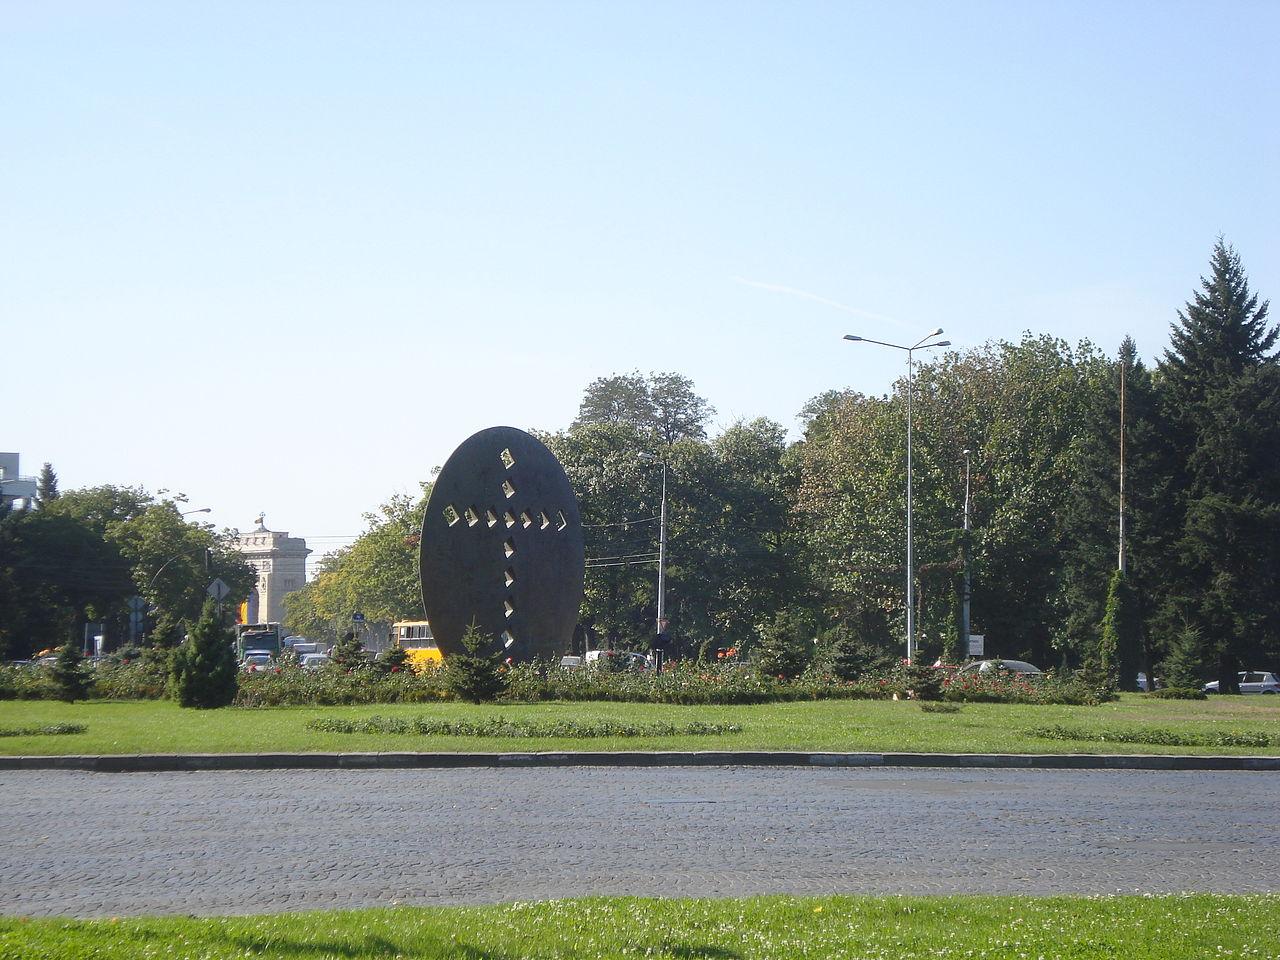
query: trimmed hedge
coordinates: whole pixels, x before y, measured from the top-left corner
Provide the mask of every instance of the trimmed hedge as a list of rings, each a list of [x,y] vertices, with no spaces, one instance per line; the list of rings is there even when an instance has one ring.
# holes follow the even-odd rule
[[[1053,725],[1026,730],[1026,735],[1044,739],[1089,742],[1110,742],[1147,744],[1165,746],[1263,747],[1280,744],[1280,737],[1257,731],[1240,732],[1218,731],[1202,733],[1155,728],[1087,730],[1060,725]]]
[[[692,722],[684,724],[657,722],[628,722],[610,719],[579,720],[571,718],[548,720],[510,719],[503,717],[451,720],[424,717],[398,718],[373,716],[363,720],[352,720],[344,718],[314,718],[306,723],[307,729],[335,733],[408,734],[431,736],[452,736],[537,738],[659,737],[689,735],[716,735],[742,732],[742,725],[728,723]]]
[[[614,672],[591,667],[569,670],[548,662],[520,663],[507,669],[507,691],[501,699],[510,702],[571,701],[603,701],[703,705],[727,705],[827,699],[909,699],[960,702],[1094,705],[1114,697],[1073,675],[1058,677],[1051,673],[1033,680],[1006,674],[951,676],[929,668],[898,666],[884,673],[850,681],[813,669],[790,681],[762,674],[750,664],[680,661],[670,664],[659,676],[647,671]],[[424,672],[328,668],[313,672],[287,666],[240,675],[235,705],[245,707],[312,706],[441,702],[455,699],[444,683],[444,671],[438,668]],[[161,657],[142,658],[130,661],[104,662],[95,673],[90,697],[112,700],[160,699],[168,695],[167,675]],[[57,694],[46,669],[0,667],[0,699],[55,699]]]

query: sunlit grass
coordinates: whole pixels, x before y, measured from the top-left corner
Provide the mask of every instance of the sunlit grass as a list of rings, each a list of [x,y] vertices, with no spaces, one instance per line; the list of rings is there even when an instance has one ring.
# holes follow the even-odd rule
[[[789,958],[998,958],[1147,959],[1200,957],[1274,957],[1280,954],[1280,894],[1248,896],[1195,895],[1090,897],[768,897],[737,900],[677,900],[594,898],[471,908],[400,908],[225,918],[0,921],[0,958],[7,960],[106,960],[144,958],[309,958],[489,958],[495,960],[632,957],[785,960]]]
[[[387,751],[744,750],[748,749],[895,752],[1116,753],[1244,754],[1268,752],[1249,747],[1187,746],[1041,739],[1027,735],[1032,728],[1062,725],[1090,732],[1156,726],[1203,734],[1258,731],[1280,736],[1280,697],[1225,697],[1199,701],[1155,700],[1128,694],[1116,702],[1094,707],[969,704],[956,713],[925,713],[917,703],[886,701],[818,701],[758,705],[706,706],[586,702],[473,706],[457,703],[185,711],[171,702],[92,702],[71,705],[45,701],[0,701],[0,726],[39,726],[57,723],[86,724],[86,733],[0,738],[0,754],[68,754]],[[306,729],[312,717],[366,718],[376,714],[387,717],[430,717],[455,720],[491,717],[546,722],[573,717],[584,722],[606,718],[639,724],[700,722],[741,725],[741,731],[714,736],[551,738],[520,739],[402,734],[339,734]]]

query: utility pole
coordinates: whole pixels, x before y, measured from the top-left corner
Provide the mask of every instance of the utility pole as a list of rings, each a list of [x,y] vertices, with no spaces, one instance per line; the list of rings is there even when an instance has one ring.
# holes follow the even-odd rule
[[[1125,439],[1126,417],[1126,390],[1128,355],[1122,346],[1120,372],[1120,412],[1119,435],[1119,524],[1118,569],[1121,574],[1126,573],[1126,521],[1125,498]]]
[[[961,648],[959,652],[962,662],[969,654],[969,638],[971,631],[970,609],[971,595],[971,577],[969,557],[970,505],[970,464],[971,450],[965,449],[963,453],[965,460],[965,485],[963,519],[963,542],[962,546],[963,576]]]
[[[657,596],[657,621],[665,619],[665,566],[667,539],[667,466],[664,458],[663,464],[660,515],[660,525]]]

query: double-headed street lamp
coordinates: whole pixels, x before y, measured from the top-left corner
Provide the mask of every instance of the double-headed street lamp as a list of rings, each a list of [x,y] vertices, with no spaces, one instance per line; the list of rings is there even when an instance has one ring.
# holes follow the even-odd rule
[[[943,329],[937,328],[914,345],[909,346],[880,341],[849,334],[844,335],[845,340],[876,344],[904,351],[908,357],[907,422],[906,553],[907,661],[912,663],[915,653],[914,566],[913,541],[912,451],[913,421],[912,411],[913,399],[913,355],[916,350],[950,346],[950,341],[926,342],[942,334]]]

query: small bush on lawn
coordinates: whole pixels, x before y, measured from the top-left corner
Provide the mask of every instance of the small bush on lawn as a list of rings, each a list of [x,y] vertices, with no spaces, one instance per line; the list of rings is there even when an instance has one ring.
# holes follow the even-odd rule
[[[85,664],[83,655],[77,642],[68,641],[59,649],[56,662],[49,670],[56,698],[69,703],[85,699],[92,684],[92,679]]]
[[[173,651],[170,661],[171,688],[175,699],[183,706],[205,709],[223,707],[232,703],[237,693],[237,669],[233,644],[234,633],[222,624],[221,614],[211,597],[206,600],[198,621],[189,629],[189,638]]]
[[[544,720],[513,720],[503,717],[449,720],[425,717],[405,718],[373,716],[361,721],[344,718],[314,718],[307,723],[306,728],[323,732],[344,733],[523,738],[657,737],[691,735],[716,735],[741,732],[741,725],[697,721],[681,724],[658,722],[629,722],[611,719],[580,720],[571,718]]]
[[[1199,688],[1169,687],[1150,692],[1147,696],[1158,699],[1191,700],[1207,700],[1207,695]]]
[[[503,662],[503,653],[493,638],[481,633],[474,622],[467,627],[461,640],[465,652],[452,654],[445,662],[443,680],[445,687],[458,698],[477,704],[495,699],[506,690],[508,682]]]
[[[1263,747],[1280,744],[1280,737],[1259,731],[1241,732],[1217,731],[1205,733],[1155,728],[1092,730],[1059,725],[1034,728],[1026,731],[1026,735],[1043,739],[1089,742],[1110,742],[1148,744],[1163,746]]]
[[[79,734],[87,731],[87,724],[69,723],[64,722],[37,726],[0,727],[0,738],[6,737]]]

